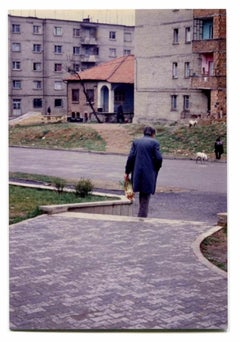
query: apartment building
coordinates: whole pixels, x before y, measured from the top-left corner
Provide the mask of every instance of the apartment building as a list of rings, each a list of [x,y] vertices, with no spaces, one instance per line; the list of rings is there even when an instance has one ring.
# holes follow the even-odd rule
[[[156,121],[177,121],[181,119],[193,117],[205,117],[218,114],[219,110],[224,115],[226,111],[226,17],[225,10],[203,10],[181,9],[157,10],[136,10],[135,43],[136,70],[135,83],[135,111],[134,122]]]
[[[134,53],[134,26],[116,25],[92,22],[87,18],[82,21],[73,21],[53,19],[43,19],[35,17],[26,17],[9,15],[9,116],[18,116],[30,112],[40,112],[45,114],[50,106],[52,114],[63,114],[67,113],[67,89],[66,84],[63,80],[69,75],[69,70],[76,72],[83,70],[114,58]]]
[[[207,99],[208,107],[208,112],[212,117],[220,119],[225,116],[227,111],[226,104],[226,10],[222,9],[193,9],[193,35],[192,48],[193,54],[198,58],[194,58],[196,63],[193,66],[191,81],[191,86],[193,89],[200,90],[204,93]]]

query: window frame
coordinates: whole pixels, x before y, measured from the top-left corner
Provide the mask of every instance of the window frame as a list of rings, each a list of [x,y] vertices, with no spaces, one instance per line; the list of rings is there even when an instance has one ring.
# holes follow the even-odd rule
[[[13,42],[12,45],[11,51],[14,52],[21,52],[21,43],[15,42]]]
[[[21,61],[12,61],[12,70],[17,71],[21,70]]]
[[[177,62],[173,62],[172,65],[172,78],[174,79],[178,79],[178,63]]]
[[[33,89],[36,90],[41,90],[42,88],[42,81],[38,80],[33,80]]]
[[[19,24],[12,24],[12,33],[15,34],[20,34],[21,32],[21,25]]]
[[[116,40],[116,31],[109,31],[109,40]]]
[[[116,58],[117,54],[116,56],[116,48],[109,48],[109,57],[114,58]]]
[[[42,98],[34,98],[33,101],[33,108],[42,108],[43,107],[43,103]]]
[[[42,45],[38,43],[34,43],[33,46],[33,51],[32,49],[33,53],[41,53],[42,49]]]
[[[191,36],[191,27],[189,26],[187,27],[185,27],[185,43],[187,44],[191,43],[191,39],[192,41]]]
[[[38,62],[33,62],[33,71],[40,72],[42,71],[42,63]],[[38,66],[39,66],[39,69],[35,67]]]
[[[73,46],[73,55],[78,56],[81,54],[81,50],[80,46]]]
[[[190,111],[190,96],[188,95],[183,95],[183,110],[186,111]]]
[[[54,26],[54,36],[62,36],[63,32],[62,27],[60,26]]]
[[[80,92],[79,88],[72,88],[71,91],[71,102],[74,103],[79,103],[80,101]]]
[[[17,90],[23,89],[22,88],[22,81],[20,80],[13,80],[12,83],[12,89]]]
[[[62,45],[54,45],[54,54],[57,54],[58,55],[63,53],[62,49]]]
[[[173,45],[178,45],[179,43],[179,28],[173,28]]]
[[[54,72],[58,72],[58,73],[62,72],[62,63],[54,63]],[[59,67],[59,71],[58,69]]]
[[[174,94],[175,95],[171,95],[171,111],[177,111],[177,99],[178,95]]]
[[[190,78],[190,61],[189,63],[188,61],[184,63],[184,78]]]

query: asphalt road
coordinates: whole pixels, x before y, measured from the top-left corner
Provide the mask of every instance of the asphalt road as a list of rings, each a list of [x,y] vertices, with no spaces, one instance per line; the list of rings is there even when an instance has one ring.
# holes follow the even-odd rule
[[[227,164],[222,162],[209,162],[204,164],[200,164],[190,160],[176,160],[164,159],[162,168],[159,174],[157,187],[159,189],[151,199],[149,211],[149,217],[183,220],[191,220],[204,222],[216,225],[218,213],[227,211]],[[115,189],[119,188],[119,183],[123,178],[126,156],[120,155],[66,151],[22,148],[11,147],[9,151],[9,171],[41,174],[61,177],[65,179],[69,179],[78,180],[82,177],[91,179],[102,190],[107,189],[107,192],[120,193]],[[133,207],[134,216],[137,216],[138,204],[138,197],[136,194],[136,200]]]
[[[11,147],[9,150],[9,171],[14,172],[22,172],[40,174],[62,177],[61,178],[78,180],[82,177],[91,179],[103,184],[103,190],[105,183],[110,182],[118,185],[123,178],[125,165],[127,156],[110,154],[93,153],[57,150],[49,150],[25,148]],[[212,192],[222,194],[227,194],[227,164],[220,162],[208,162],[204,164],[197,163],[192,160],[176,160],[164,159],[162,168],[160,171],[157,186],[162,187],[177,188],[187,190],[194,190],[202,192]]]

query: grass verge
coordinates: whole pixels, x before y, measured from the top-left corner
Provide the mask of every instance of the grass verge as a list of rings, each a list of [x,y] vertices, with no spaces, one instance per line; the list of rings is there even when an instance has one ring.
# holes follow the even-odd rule
[[[29,188],[21,186],[9,185],[9,224],[17,223],[23,220],[35,217],[43,213],[39,209],[40,205],[62,204],[73,203],[78,203],[98,201],[103,201],[111,198],[104,196],[97,196],[90,194],[84,198],[77,197],[74,193],[64,192],[60,194],[55,191]]]
[[[227,271],[227,226],[225,226],[210,236],[206,237],[202,242],[200,246],[200,248],[202,253],[205,257],[207,259],[216,266],[225,271]]]

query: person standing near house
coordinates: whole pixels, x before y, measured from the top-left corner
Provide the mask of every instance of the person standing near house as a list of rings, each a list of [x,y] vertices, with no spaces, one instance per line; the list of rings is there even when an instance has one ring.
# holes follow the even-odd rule
[[[122,104],[120,104],[117,109],[117,123],[124,123],[123,107]]]
[[[125,168],[125,181],[129,180],[129,176],[131,173],[131,178],[133,185],[133,192],[139,192],[139,206],[138,217],[147,217],[148,213],[149,203],[151,195],[155,193],[157,177],[159,171],[162,166],[162,156],[160,150],[160,146],[159,142],[155,138],[156,130],[149,126],[144,128],[143,137],[133,141],[130,152],[128,156]]]
[[[223,143],[220,136],[216,139],[214,146],[215,153],[216,159],[220,160],[221,158],[221,156],[224,152]]]

